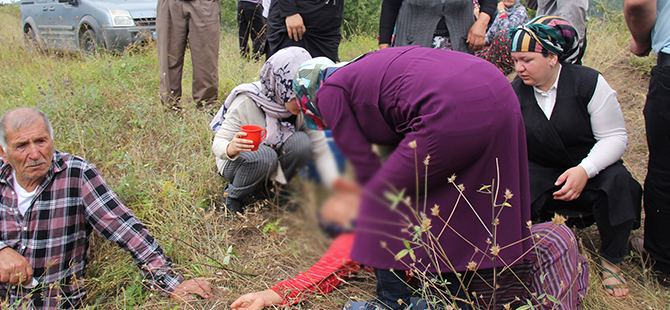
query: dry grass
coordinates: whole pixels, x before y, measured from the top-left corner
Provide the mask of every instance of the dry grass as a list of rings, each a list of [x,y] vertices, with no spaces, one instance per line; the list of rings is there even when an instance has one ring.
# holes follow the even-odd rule
[[[323,189],[315,185],[294,182],[295,196],[304,206],[296,212],[285,212],[274,204],[256,205],[245,221],[226,221],[214,210],[221,198],[223,182],[214,170],[214,160],[210,147],[213,135],[207,126],[211,116],[197,111],[190,105],[180,117],[167,112],[159,103],[156,46],[148,46],[126,55],[101,55],[92,59],[83,59],[75,55],[30,54],[23,49],[17,7],[0,7],[0,100],[3,106],[0,113],[17,106],[36,106],[49,114],[56,129],[56,147],[61,150],[83,156],[98,166],[108,182],[121,198],[144,221],[160,243],[187,277],[206,276],[215,284],[217,298],[181,306],[143,290],[138,271],[127,254],[98,237],[94,237],[87,277],[89,296],[86,307],[100,309],[161,309],[178,307],[188,309],[223,309],[242,293],[265,289],[282,280],[290,279],[315,263],[328,246],[329,240],[319,229],[315,219],[316,210],[323,197]],[[641,182],[646,174],[646,145],[642,112],[648,81],[645,71],[654,60],[633,60],[626,50],[627,32],[616,15],[614,25],[592,21],[589,27],[589,46],[584,63],[599,70],[617,92],[626,118],[630,143],[624,158],[634,177]],[[658,287],[649,272],[633,257],[625,263],[624,270],[632,291],[626,299],[610,298],[599,285],[598,268],[592,268],[592,283],[585,305],[585,309],[668,309],[669,291]],[[222,34],[219,68],[221,102],[235,85],[255,79],[262,64],[245,62],[238,55],[235,35]],[[373,275],[363,272],[327,296],[314,296],[292,309],[338,309],[349,299],[367,300],[374,295]],[[340,57],[345,60],[376,48],[375,39],[367,37],[355,37],[342,43]],[[583,252],[595,267],[599,259],[596,253],[598,236],[594,227],[577,233],[584,245]],[[184,92],[189,95],[191,70],[188,60],[184,75]]]

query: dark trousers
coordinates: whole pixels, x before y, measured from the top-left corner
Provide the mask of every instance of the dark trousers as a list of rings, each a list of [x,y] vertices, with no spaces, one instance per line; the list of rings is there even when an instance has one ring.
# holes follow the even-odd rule
[[[263,8],[262,4],[245,1],[238,1],[237,12],[239,32],[239,40],[240,52],[243,57],[258,60],[263,51],[266,38],[266,22],[262,15]],[[252,42],[252,54],[249,53],[249,42],[250,38]]]
[[[556,187],[543,194],[531,204],[531,210],[533,219],[540,219],[540,221],[548,221],[556,213],[566,216],[569,218],[587,221],[586,226],[593,224],[587,220],[591,215],[597,225],[601,240],[600,254],[605,259],[613,264],[621,263],[627,254],[627,243],[634,224],[635,220],[630,220],[614,226],[610,225],[610,220],[608,206],[607,197],[603,192],[590,190],[584,190],[578,199],[571,201],[567,201],[555,200],[552,193],[560,188]],[[573,224],[581,226],[578,222]]]
[[[406,281],[405,271],[395,271],[380,269],[375,269],[375,274],[377,278],[377,301],[385,305],[388,309],[399,310],[405,310],[410,303],[410,299],[412,296],[412,289]],[[455,296],[463,300],[467,300],[466,291],[460,287],[460,283],[454,273],[444,273],[440,275],[435,275],[438,279],[437,283],[448,283],[446,287],[432,282],[423,291],[424,297],[430,302],[437,302],[438,309],[450,303],[449,298]],[[470,308],[466,303],[459,301],[456,303],[460,309],[466,310]],[[470,280],[464,280],[466,284]],[[402,299],[402,305],[398,302]]]
[[[645,236],[644,245],[646,250],[656,262],[656,267],[665,274],[670,274],[670,144],[670,65],[657,66],[652,69],[652,75],[644,111],[648,148],[649,152],[648,171],[645,181],[644,208],[646,216],[645,221]]]
[[[406,281],[405,271],[395,271],[380,269],[375,269],[375,275],[377,279],[377,285],[376,290],[377,296],[377,300],[388,307],[389,309],[398,310],[405,310],[410,303],[410,300],[412,293],[409,286]],[[403,300],[403,304],[398,303],[399,300]]]

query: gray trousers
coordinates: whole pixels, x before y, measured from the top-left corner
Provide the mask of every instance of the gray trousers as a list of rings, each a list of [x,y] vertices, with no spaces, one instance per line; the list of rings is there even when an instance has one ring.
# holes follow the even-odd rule
[[[216,103],[218,94],[218,58],[220,35],[220,7],[218,1],[204,0],[159,0],[157,6],[156,30],[157,34],[157,50],[159,62],[160,90],[161,101],[168,106],[176,105],[182,95],[182,88],[181,83],[186,45],[190,47],[193,70],[192,89],[192,95],[197,106]]]
[[[284,143],[278,151],[266,145],[261,144],[257,151],[247,152],[242,152],[236,160],[227,162],[223,172],[223,177],[229,181],[224,191],[229,197],[244,200],[258,189],[259,185],[264,184],[274,172],[280,164],[287,181],[297,174],[300,168],[304,166],[311,155],[312,149],[312,144],[307,134],[298,130]]]

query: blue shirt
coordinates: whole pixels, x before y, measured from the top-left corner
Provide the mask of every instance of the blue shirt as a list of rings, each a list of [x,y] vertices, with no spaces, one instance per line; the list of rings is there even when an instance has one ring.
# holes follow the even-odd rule
[[[658,57],[659,52],[670,54],[670,0],[657,0],[657,13],[656,22],[651,34],[652,36],[652,48]]]

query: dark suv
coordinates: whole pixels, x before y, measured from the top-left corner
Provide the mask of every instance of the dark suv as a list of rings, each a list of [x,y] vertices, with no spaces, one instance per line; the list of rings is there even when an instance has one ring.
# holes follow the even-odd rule
[[[122,51],[129,45],[142,43],[155,38],[155,25],[157,0],[22,0],[20,5],[22,26],[26,44],[29,48],[65,51],[80,51],[88,55],[92,54],[100,50],[115,51]]]

